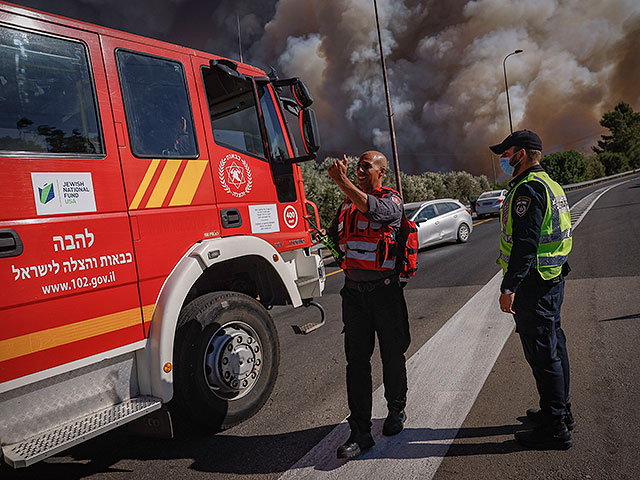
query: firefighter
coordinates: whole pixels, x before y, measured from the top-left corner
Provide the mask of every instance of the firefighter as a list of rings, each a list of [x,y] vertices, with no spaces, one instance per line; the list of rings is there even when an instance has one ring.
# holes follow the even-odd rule
[[[397,191],[381,186],[387,167],[387,159],[381,152],[367,151],[360,156],[357,166],[357,188],[347,177],[347,157],[335,161],[328,171],[329,176],[344,192],[346,196],[329,231],[329,235],[341,250],[341,265],[345,273],[345,284],[341,291],[346,361],[347,396],[350,413],[348,420],[351,431],[349,438],[337,451],[338,458],[350,458],[375,445],[371,434],[372,396],[371,361],[377,333],[383,368],[383,380],[388,411],[383,427],[383,434],[390,436],[402,431],[406,417],[405,411],[407,387],[405,353],[410,343],[407,307],[398,273],[400,262],[396,257],[395,240],[404,210],[401,198]]]
[[[526,359],[532,370],[540,398],[539,409],[529,409],[526,416],[538,426],[532,430],[522,431],[515,434],[516,441],[525,446],[538,449],[569,449],[573,443],[570,432],[575,426],[569,402],[570,371],[565,335],[561,327],[560,311],[564,295],[564,277],[569,271],[567,259],[572,247],[572,232],[569,206],[563,189],[540,166],[542,143],[538,135],[528,129],[511,133],[502,143],[489,147],[493,152],[501,156],[500,164],[504,172],[511,176],[510,189],[500,213],[501,226],[499,263],[502,267],[504,276],[500,288],[499,304],[503,312],[513,314]]]

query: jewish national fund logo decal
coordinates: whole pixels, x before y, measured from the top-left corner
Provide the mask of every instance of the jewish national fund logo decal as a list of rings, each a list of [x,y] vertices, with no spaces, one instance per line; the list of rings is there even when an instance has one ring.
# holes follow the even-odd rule
[[[291,228],[295,228],[298,222],[298,215],[296,210],[293,206],[289,205],[284,209],[284,220],[287,227]]]
[[[251,191],[253,184],[253,179],[251,170],[248,163],[237,154],[229,154],[221,160],[218,169],[219,180],[222,187],[227,193],[237,198],[241,198]]]
[[[50,201],[55,197],[55,192],[53,188],[53,183],[47,183],[42,187],[38,187],[39,199],[42,204],[46,204]]]

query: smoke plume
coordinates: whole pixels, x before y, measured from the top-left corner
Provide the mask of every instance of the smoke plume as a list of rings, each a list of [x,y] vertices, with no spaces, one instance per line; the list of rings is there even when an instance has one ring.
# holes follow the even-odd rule
[[[572,149],[587,151],[605,131],[598,125],[603,113],[622,100],[640,109],[640,2],[633,0],[377,0],[401,168],[408,172],[460,170],[491,175],[491,160],[488,145],[499,142],[510,132],[503,72],[503,58],[516,49],[524,50],[506,61],[513,128],[531,128],[541,135],[545,152]],[[373,147],[391,153],[373,0],[336,0],[222,1],[218,2],[126,0],[126,9],[117,8],[115,0],[77,0],[65,12],[64,1],[49,7],[44,0],[26,0],[20,3],[94,22],[225,55],[235,59],[239,58],[238,27],[240,23],[244,61],[266,68],[275,67],[282,76],[301,76],[313,92],[322,142],[321,155],[356,154]]]
[[[598,123],[603,113],[624,100],[637,109],[640,105],[640,3],[634,0],[515,0],[439,1],[379,0],[379,10],[401,169],[412,171],[462,169],[475,173],[491,173],[491,161],[487,146],[500,141],[510,132],[502,62],[505,56],[518,48],[524,51],[506,60],[513,129],[528,128],[541,134],[546,152],[575,148],[587,152],[603,132]],[[389,138],[374,13],[372,0],[339,1],[281,0],[260,42],[255,44],[256,59],[278,58],[280,67],[287,74],[308,70],[321,73],[314,78],[307,78],[318,101],[323,149],[356,153],[371,146],[390,152]],[[302,47],[317,54],[291,55],[291,51]]]

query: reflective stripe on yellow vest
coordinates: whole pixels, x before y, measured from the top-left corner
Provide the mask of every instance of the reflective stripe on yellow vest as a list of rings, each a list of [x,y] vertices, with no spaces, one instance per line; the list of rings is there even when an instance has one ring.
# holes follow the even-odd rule
[[[503,275],[507,270],[513,243],[512,237],[513,229],[512,206],[514,194],[518,187],[525,182],[537,181],[544,185],[547,199],[547,207],[541,227],[540,239],[537,254],[537,262],[536,267],[542,278],[548,280],[556,277],[561,274],[562,268],[572,248],[572,232],[570,211],[567,199],[562,187],[550,178],[545,171],[532,172],[519,182],[509,193],[505,199],[500,214],[501,231],[500,240],[500,255],[496,262],[502,266]]]

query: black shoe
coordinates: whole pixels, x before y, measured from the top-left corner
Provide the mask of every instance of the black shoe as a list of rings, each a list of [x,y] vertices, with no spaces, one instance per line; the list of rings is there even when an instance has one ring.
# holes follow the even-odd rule
[[[392,436],[400,433],[403,429],[407,417],[404,410],[399,411],[395,410],[389,410],[388,415],[384,421],[382,433],[386,436]]]
[[[567,450],[573,446],[573,441],[570,433],[564,423],[560,423],[555,425],[540,425],[532,430],[528,430],[515,433],[515,440],[522,445],[531,448],[539,450]]]
[[[352,458],[372,447],[375,443],[370,433],[354,435],[353,432],[348,440],[337,449],[337,458]]]
[[[535,408],[531,408],[526,411],[526,417],[534,423],[540,425],[544,423],[543,412],[539,409]],[[569,431],[573,431],[576,426],[576,423],[572,414],[569,406],[567,409],[563,419],[566,426]]]

